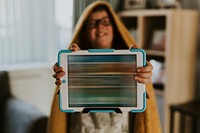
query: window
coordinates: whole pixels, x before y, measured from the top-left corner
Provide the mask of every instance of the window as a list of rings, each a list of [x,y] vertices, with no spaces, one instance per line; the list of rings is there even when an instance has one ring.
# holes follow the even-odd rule
[[[73,0],[24,0],[0,0],[0,69],[5,69],[5,66],[17,65],[17,64],[43,63],[55,62],[57,58],[57,52],[62,48],[67,48],[67,45],[71,39],[72,27],[72,20]]]

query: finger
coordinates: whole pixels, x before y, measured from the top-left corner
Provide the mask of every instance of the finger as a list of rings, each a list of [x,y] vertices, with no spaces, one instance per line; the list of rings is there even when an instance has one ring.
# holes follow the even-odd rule
[[[63,68],[61,67],[55,67],[54,70],[55,74],[56,73],[63,71]]]
[[[151,66],[153,70],[153,65],[148,61],[146,61],[147,66]]]
[[[62,82],[59,78],[58,80],[56,80],[55,84],[59,86],[63,83]]]
[[[136,76],[133,78],[140,83],[147,84],[151,83],[151,81],[152,83],[151,78],[143,78]]]
[[[55,77],[53,78],[59,79],[65,75],[65,72],[63,71],[61,71],[51,76]]]
[[[152,72],[144,72],[146,73],[142,72],[144,73],[138,73],[134,75],[142,78],[151,78],[152,76]]]
[[[56,62],[53,66],[52,68],[55,72],[55,70],[58,66],[58,62]]]
[[[133,48],[138,48],[137,44],[132,44],[129,48],[129,50]]]
[[[58,67],[58,62],[57,62],[53,65],[53,69],[57,67]]]
[[[70,51],[71,49],[74,53],[75,52],[80,50],[79,46],[75,43],[73,43],[70,48]]]
[[[60,71],[63,71],[63,68],[59,66],[58,67],[58,62],[56,62],[53,67],[54,72],[56,72],[56,73]]]
[[[138,68],[137,71],[138,72],[151,72],[153,70],[153,66],[149,63],[147,63],[147,66]]]

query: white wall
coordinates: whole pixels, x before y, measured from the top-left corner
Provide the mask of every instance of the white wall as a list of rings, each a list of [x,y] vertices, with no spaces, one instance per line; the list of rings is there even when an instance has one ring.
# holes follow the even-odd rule
[[[50,68],[44,67],[46,68],[32,68],[20,70],[15,70],[9,71],[10,80],[11,84],[11,90],[14,96],[18,97],[18,98],[23,100],[31,104],[36,107],[47,115],[49,115],[50,111],[51,104],[53,97],[54,91],[55,89],[54,80],[52,77],[53,72],[51,68]]]

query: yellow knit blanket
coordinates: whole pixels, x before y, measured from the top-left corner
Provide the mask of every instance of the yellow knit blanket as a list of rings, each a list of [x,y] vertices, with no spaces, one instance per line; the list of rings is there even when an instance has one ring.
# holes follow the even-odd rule
[[[154,92],[152,85],[153,84],[150,84],[146,85],[146,89],[148,89],[150,97],[150,99],[147,99],[147,106],[146,110],[142,113],[137,113],[130,115],[130,118],[133,119],[133,123],[128,123],[132,125],[131,128],[133,129],[133,133],[161,133],[160,121],[159,120],[155,97]],[[113,17],[115,23],[121,36],[126,43],[128,48],[131,45],[135,45],[133,46],[137,47],[137,45],[127,29],[125,27],[111,7],[108,2],[102,1],[97,1],[88,6],[84,11],[79,20],[75,28],[73,38],[71,42],[75,42],[79,45],[80,40],[79,35],[84,23],[87,19],[92,10],[96,7],[100,5],[106,6]],[[67,113],[64,113],[59,110],[58,96],[57,93],[55,93],[51,110],[51,112],[48,125],[48,133],[67,133],[67,129],[68,127],[67,123],[68,115]]]

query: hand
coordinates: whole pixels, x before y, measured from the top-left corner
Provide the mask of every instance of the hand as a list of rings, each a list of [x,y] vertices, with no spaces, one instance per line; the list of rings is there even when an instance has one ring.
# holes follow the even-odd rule
[[[136,81],[138,81],[140,83],[147,84],[151,83],[152,72],[153,68],[152,64],[147,61],[147,66],[143,67],[137,69],[137,73],[134,73],[134,76],[136,77],[134,77]],[[150,95],[148,90],[146,89],[147,94],[147,98],[150,99]]]
[[[56,74],[51,75],[56,79],[55,83],[58,87],[59,86],[62,84],[62,81],[59,79],[65,75],[65,72],[64,72],[62,67],[58,66],[58,63],[55,63],[53,67],[53,69],[55,73]],[[70,48],[70,50],[72,50],[74,52],[79,51],[77,50],[81,50],[80,49],[76,43],[73,43]]]
[[[134,73],[134,79],[140,83],[147,84],[151,83],[152,82],[151,80],[153,67],[151,63],[147,61],[146,64],[147,62],[147,66],[139,68],[138,68],[136,73]],[[133,48],[137,48],[137,45],[132,45],[131,44],[130,49]],[[146,89],[147,95],[148,100],[150,97],[148,90]]]
[[[74,52],[76,52],[80,50],[79,46],[75,43],[72,43],[70,47],[70,51],[71,50]]]
[[[142,67],[137,69],[137,73],[134,74],[135,77],[134,77],[136,81],[138,81],[140,83],[147,84],[151,83],[152,72],[153,68],[152,64],[150,62],[146,61],[147,65],[148,66]]]
[[[55,63],[53,67],[53,69],[55,73],[55,74],[52,75],[56,80],[55,84],[59,86],[62,84],[62,81],[59,79],[65,75],[65,72],[64,72],[62,67],[58,66],[58,63]]]

